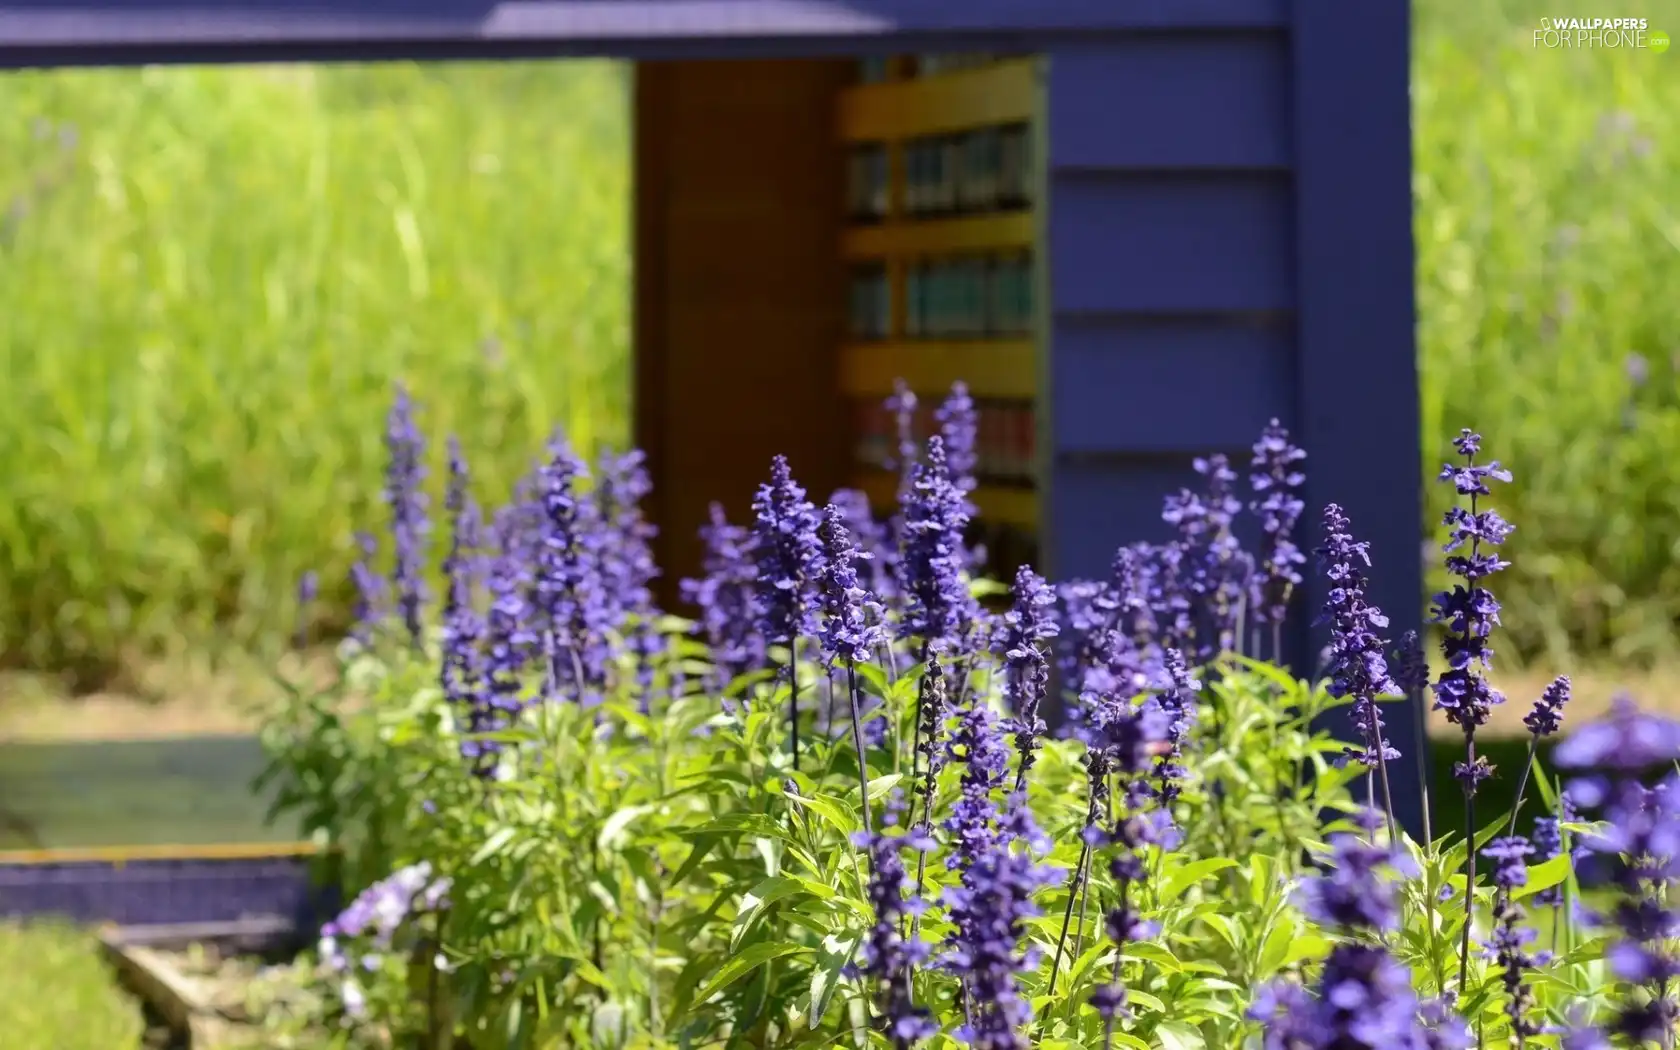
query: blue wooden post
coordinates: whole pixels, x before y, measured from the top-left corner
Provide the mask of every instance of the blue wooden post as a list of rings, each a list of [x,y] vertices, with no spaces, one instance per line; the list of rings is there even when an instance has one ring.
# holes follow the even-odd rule
[[[1423,598],[1419,413],[1414,321],[1408,6],[1406,0],[1297,0],[1292,31],[1298,305],[1297,338],[1300,436],[1312,455],[1307,497],[1312,512],[1331,500],[1344,506],[1358,536],[1371,544],[1373,600],[1389,615],[1393,636],[1421,626]],[[1400,820],[1415,834],[1421,833],[1422,795],[1416,727],[1424,712],[1393,704],[1383,709],[1393,742],[1406,756],[1389,770]],[[1305,595],[1312,609],[1322,604],[1325,585],[1315,576]],[[1317,652],[1322,639],[1316,631],[1309,652]],[[1313,520],[1307,539],[1316,539],[1319,522]]]

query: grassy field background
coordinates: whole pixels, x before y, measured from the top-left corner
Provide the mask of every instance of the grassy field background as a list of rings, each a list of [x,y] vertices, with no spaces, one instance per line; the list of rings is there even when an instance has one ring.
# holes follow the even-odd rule
[[[433,432],[457,431],[473,459],[484,496],[499,496],[552,425],[563,421],[583,446],[626,436],[629,152],[625,69],[608,64],[565,64],[297,67],[30,73],[0,77],[0,355],[9,393],[0,426],[0,710],[28,722],[26,699],[72,690],[122,697],[202,693],[204,652],[274,655],[290,636],[298,575],[317,569],[327,586],[318,638],[345,622],[352,529],[379,522],[380,421],[393,380],[409,383]],[[1474,424],[1519,477],[1501,502],[1518,527],[1502,587],[1510,642],[1501,655],[1525,658],[1528,679],[1573,655],[1658,682],[1675,655],[1680,583],[1680,496],[1669,465],[1680,450],[1680,333],[1669,289],[1680,275],[1679,156],[1662,123],[1680,107],[1680,54],[1534,51],[1529,31],[1551,7],[1526,0],[1423,0],[1416,6],[1416,174],[1426,470],[1435,471],[1457,426]],[[1623,4],[1661,26],[1680,27],[1680,1]]]
[[[626,80],[621,66],[579,63],[45,72],[0,77],[0,362],[8,392],[0,423],[0,651],[9,665],[71,672],[82,686],[105,683],[136,654],[214,641],[238,649],[271,647],[289,634],[299,574],[317,569],[327,587],[324,630],[343,622],[352,531],[378,520],[381,421],[394,380],[408,382],[433,431],[459,433],[487,493],[502,493],[558,420],[585,446],[626,435],[628,258]]]

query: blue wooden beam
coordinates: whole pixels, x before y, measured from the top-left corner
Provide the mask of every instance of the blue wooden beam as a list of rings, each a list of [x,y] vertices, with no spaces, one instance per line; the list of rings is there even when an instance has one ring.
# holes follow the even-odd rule
[[[1316,547],[1320,508],[1332,501],[1345,507],[1357,535],[1371,544],[1373,599],[1389,615],[1393,636],[1422,626],[1423,599],[1418,375],[1415,362],[1408,0],[1300,0],[1293,6],[1294,120],[1298,354],[1298,437],[1309,452],[1305,541]],[[1389,769],[1399,817],[1414,835],[1422,830],[1421,776],[1415,729],[1424,712],[1393,704],[1383,709],[1393,742],[1406,756]],[[1309,613],[1318,610],[1326,594],[1322,577],[1314,573],[1305,592]],[[1318,653],[1324,639],[1315,631],[1307,652]]]

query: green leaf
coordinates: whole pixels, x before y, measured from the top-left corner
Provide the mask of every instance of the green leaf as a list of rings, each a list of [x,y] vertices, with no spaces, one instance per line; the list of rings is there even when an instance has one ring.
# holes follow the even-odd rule
[[[799,880],[780,876],[772,876],[762,880],[744,896],[731,931],[731,950],[738,946],[741,938],[760,915],[774,903],[792,895],[806,892]]]
[[[468,862],[468,867],[474,867],[484,862],[507,847],[517,835],[519,828],[512,826],[503,826],[497,830],[481,845]]]
[[[812,954],[814,950],[809,946],[788,942],[759,942],[731,954],[728,960],[694,996],[694,1002],[703,1003],[722,990],[769,961],[782,958]]]
[[[834,994],[840,983],[842,972],[854,955],[863,935],[859,933],[847,942],[831,938],[826,941],[824,956],[819,965],[813,969],[808,1006],[806,1012],[808,1028],[817,1029],[826,1014]]]
[[[1206,1044],[1199,1030],[1182,1022],[1164,1021],[1156,1027],[1155,1034],[1164,1050],[1203,1050]]]
[[[1520,900],[1540,891],[1559,885],[1568,878],[1571,872],[1571,857],[1566,853],[1527,868],[1527,881],[1525,885],[1511,892],[1511,899]]]
[[[603,823],[597,838],[597,846],[604,851],[616,851],[623,845],[625,832],[633,822],[642,816],[655,811],[657,807],[652,805],[635,805],[620,809],[609,816]]]
[[[1160,898],[1163,903],[1174,901],[1191,886],[1220,872],[1237,866],[1236,862],[1227,858],[1216,857],[1201,859],[1174,869],[1162,879],[1159,892]]]

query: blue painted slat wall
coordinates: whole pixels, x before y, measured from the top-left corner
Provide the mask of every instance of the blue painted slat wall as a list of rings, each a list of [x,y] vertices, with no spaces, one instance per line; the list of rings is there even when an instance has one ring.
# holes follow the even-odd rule
[[[1271,417],[1295,417],[1294,246],[1289,36],[1279,28],[1240,32],[1195,30],[1114,36],[1057,49],[1046,56],[1046,361],[1049,397],[1047,561],[1057,576],[1101,574],[1121,539],[1166,537],[1159,515],[1162,497],[1185,484],[1193,455],[1242,450]]]
[[[1210,26],[1090,35],[1046,53],[1044,274],[1046,562],[1056,577],[1103,575],[1119,541],[1168,536],[1159,516],[1162,497],[1193,481],[1192,457],[1222,451],[1245,467],[1248,445],[1272,416],[1285,421],[1312,455],[1303,545],[1316,546],[1319,510],[1332,499],[1345,505],[1375,558],[1374,597],[1391,616],[1395,635],[1421,622],[1418,441],[1411,265],[1405,0],[1301,0],[1285,25]],[[1420,826],[1419,781],[1409,748],[1418,711],[1396,710],[1384,717],[1409,760],[1392,772],[1400,818],[1415,832]],[[1302,597],[1303,613],[1323,602],[1323,584],[1314,576]],[[1302,616],[1296,659],[1320,651]]]

